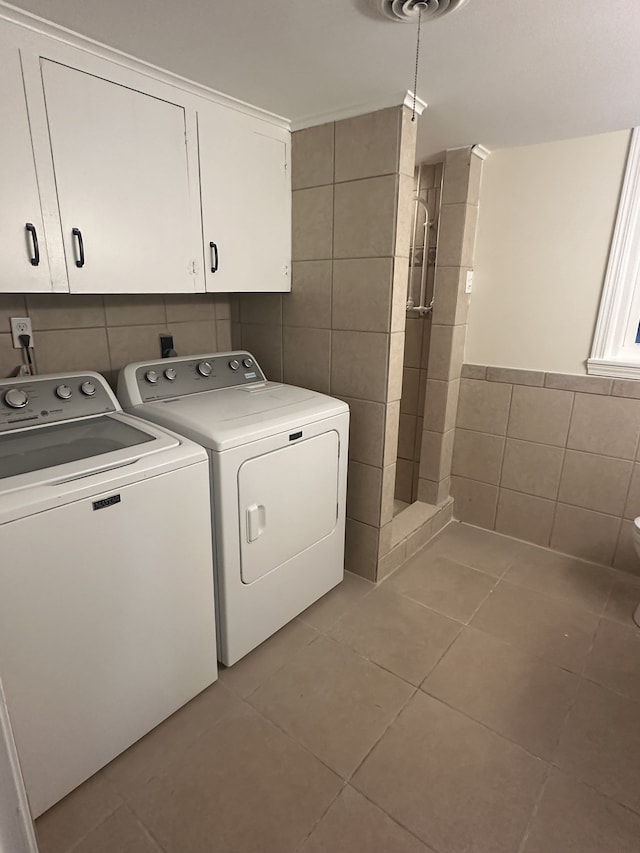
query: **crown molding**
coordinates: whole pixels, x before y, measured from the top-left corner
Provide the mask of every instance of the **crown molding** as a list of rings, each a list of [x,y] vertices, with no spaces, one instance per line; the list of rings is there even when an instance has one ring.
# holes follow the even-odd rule
[[[474,144],[471,149],[471,153],[478,157],[484,161],[491,154],[490,150],[481,144]]]
[[[0,0],[0,19],[83,51],[155,80],[178,88],[191,94],[246,113],[288,130],[290,126],[289,119],[225,94],[205,85],[171,72],[54,23]]]
[[[410,90],[383,98],[368,102],[357,104],[337,110],[324,113],[315,114],[292,120],[290,130],[295,131],[335,121],[351,118],[369,113],[396,106],[404,106],[413,109],[413,94]],[[416,96],[416,103],[415,107],[416,115],[421,116],[428,106],[427,102]]]

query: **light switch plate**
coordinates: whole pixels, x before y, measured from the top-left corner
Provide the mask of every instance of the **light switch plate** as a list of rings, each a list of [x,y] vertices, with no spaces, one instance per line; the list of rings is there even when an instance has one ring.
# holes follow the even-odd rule
[[[22,348],[22,345],[19,339],[20,335],[27,334],[30,338],[30,346],[33,347],[33,339],[31,319],[27,317],[11,317],[10,322],[13,345],[14,348]]]
[[[473,271],[467,271],[466,275],[465,292],[467,294],[471,294],[473,287],[473,278],[474,274]]]

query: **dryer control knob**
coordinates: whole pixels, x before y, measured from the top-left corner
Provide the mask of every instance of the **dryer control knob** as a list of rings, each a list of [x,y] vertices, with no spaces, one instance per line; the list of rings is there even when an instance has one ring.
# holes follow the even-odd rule
[[[229,362],[229,366],[231,370],[236,371],[240,366],[240,364],[238,360],[234,359]]]
[[[13,388],[8,390],[7,390],[4,396],[4,401],[7,406],[15,409],[24,408],[29,401],[29,397],[24,390],[17,388]]]
[[[154,370],[148,370],[145,374],[145,378],[149,383],[153,384],[157,383],[158,379],[158,373]]]
[[[212,370],[213,370],[212,366],[209,362],[205,361],[197,364],[197,370],[200,375],[204,377],[208,377],[212,374]]]
[[[63,400],[69,400],[72,396],[72,389],[67,385],[64,384],[59,386],[55,389],[55,393],[57,397]]]
[[[244,358],[242,363],[245,368],[249,368],[253,366],[254,363],[252,358]]]
[[[166,379],[170,381],[174,381],[176,379],[177,375],[176,370],[172,368],[168,368],[164,371],[164,375]]]
[[[91,396],[95,395],[96,391],[96,387],[94,383],[90,381],[86,381],[81,384],[81,392],[87,396]]]

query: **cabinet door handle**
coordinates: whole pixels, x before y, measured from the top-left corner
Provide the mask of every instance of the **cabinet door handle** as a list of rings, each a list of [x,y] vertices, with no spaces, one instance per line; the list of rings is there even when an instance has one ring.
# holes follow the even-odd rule
[[[214,273],[218,270],[219,263],[218,252],[218,248],[215,242],[211,241],[209,245],[211,250],[211,260],[212,264],[211,268],[211,272]]]
[[[82,234],[80,229],[76,228],[72,228],[72,235],[76,238],[77,242],[78,252],[75,263],[78,268],[84,267],[85,260],[84,247]]]
[[[33,254],[30,260],[31,265],[38,266],[40,261],[39,245],[35,226],[31,223],[26,223],[25,228],[31,237],[33,249]]]

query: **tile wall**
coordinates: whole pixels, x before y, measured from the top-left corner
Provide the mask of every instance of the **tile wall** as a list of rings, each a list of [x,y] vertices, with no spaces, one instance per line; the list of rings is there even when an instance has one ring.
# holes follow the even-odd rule
[[[451,486],[455,501],[455,517],[477,525],[640,575],[640,559],[635,556],[631,536],[634,518],[640,515],[640,384],[634,381],[509,369],[466,364],[463,368],[453,450]]]
[[[449,497],[455,422],[466,333],[470,297],[465,293],[466,275],[472,269],[483,160],[470,148],[448,150],[445,157],[438,230],[433,309],[429,341],[424,416],[421,442],[419,476],[417,496],[419,501],[439,505]]]
[[[86,295],[46,294],[26,295],[0,294],[0,378],[13,375],[21,363],[20,351],[12,347],[9,318],[13,316],[29,316],[32,322],[36,362],[39,373],[60,372],[71,370],[93,370],[103,374],[115,385],[118,371],[129,362],[160,357],[160,334],[169,333],[174,336],[174,346],[179,356],[229,349],[231,344],[230,305],[227,294],[159,295]]]
[[[396,499],[410,504],[417,500],[420,458],[431,325],[431,315],[421,317],[415,312],[408,312],[406,321],[402,395],[400,405],[399,433],[395,493]],[[427,205],[429,217],[427,252],[424,252],[424,238],[425,210],[419,204],[416,219],[414,257],[411,286],[411,294],[415,304],[419,306],[423,263],[427,264],[425,275],[425,305],[429,304],[434,292],[435,258],[443,164],[423,165],[416,173],[415,189]]]
[[[390,551],[404,344],[406,285],[414,187],[415,127],[406,108],[398,107],[295,132],[292,141],[293,229],[292,293],[240,296],[234,309],[232,327],[234,343],[253,351],[269,377],[330,394],[348,401],[351,410],[346,555],[347,568],[375,580],[379,564]]]

